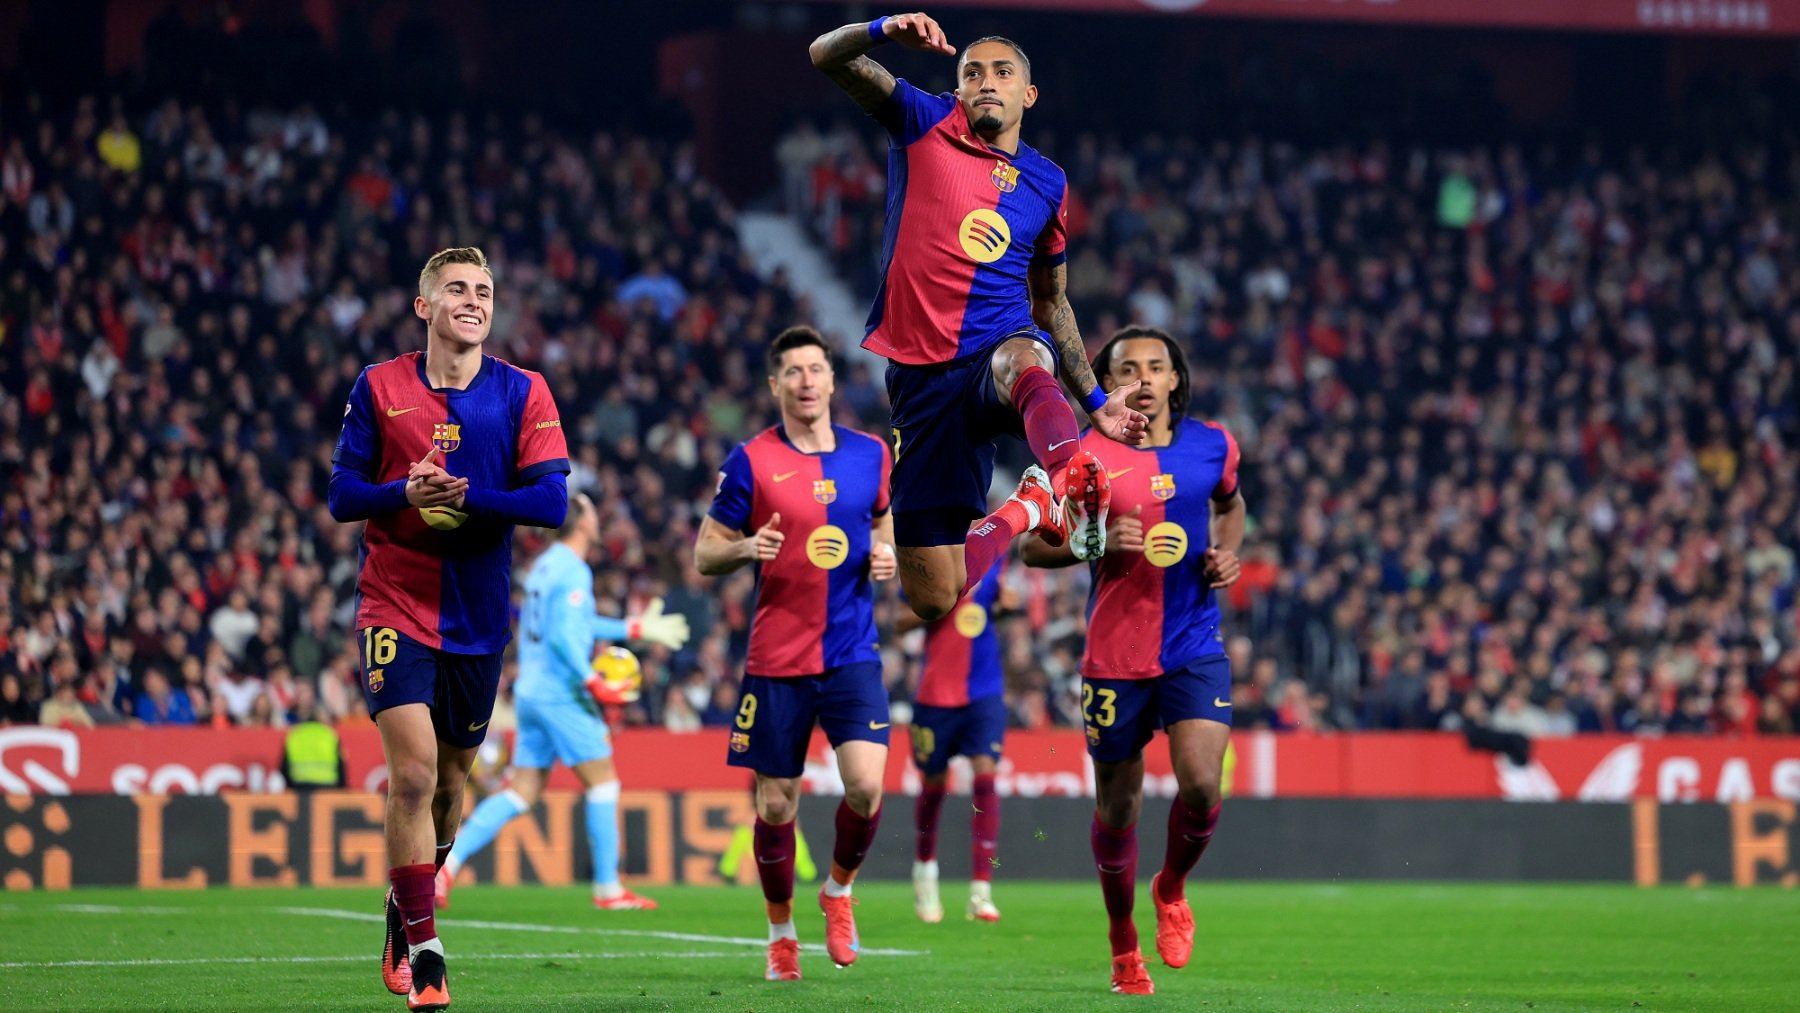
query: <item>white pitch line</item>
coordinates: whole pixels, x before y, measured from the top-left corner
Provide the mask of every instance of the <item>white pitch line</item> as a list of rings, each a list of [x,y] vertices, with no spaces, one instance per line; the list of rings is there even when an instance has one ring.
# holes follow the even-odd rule
[[[660,939],[676,941],[759,947],[767,945],[765,938],[711,935],[666,931],[602,928],[439,918],[437,923],[454,928],[576,935],[592,935]],[[109,905],[65,904],[52,906],[55,910],[72,913],[191,915],[195,908],[160,907],[148,906],[140,908]],[[300,906],[261,909],[269,912],[294,916],[321,917],[364,922],[383,922],[386,916],[376,913]],[[865,947],[859,951],[862,955],[915,957],[929,955],[930,951],[890,948]],[[823,944],[802,944],[802,951],[817,953],[827,952]],[[89,964],[76,962],[65,965],[34,964],[21,966],[113,966],[104,962]],[[0,964],[0,969],[13,965]]]
[[[439,918],[437,924],[457,928],[563,934],[617,936],[761,947],[767,945],[767,938],[708,935],[652,930],[619,929]],[[304,916],[325,917],[367,922],[385,921],[385,915],[351,910],[304,907],[282,907],[273,909],[274,913]],[[864,955],[885,956],[928,956],[930,951],[883,948],[863,948],[858,952]],[[826,952],[823,944],[801,944],[804,952]]]
[[[372,959],[366,954],[351,956],[227,957],[121,959],[117,960],[80,960],[36,962],[18,961],[0,963],[0,969],[31,969],[211,965],[362,963]],[[721,958],[742,959],[742,952],[696,952],[674,953],[667,952],[613,953],[587,952],[497,954],[463,953],[458,951],[453,959],[459,961],[518,960],[642,959],[668,957],[700,959],[705,958]]]
[[[127,907],[114,905],[80,904],[60,904],[52,906],[52,910],[67,913],[181,915],[191,914],[194,909],[168,906]]]

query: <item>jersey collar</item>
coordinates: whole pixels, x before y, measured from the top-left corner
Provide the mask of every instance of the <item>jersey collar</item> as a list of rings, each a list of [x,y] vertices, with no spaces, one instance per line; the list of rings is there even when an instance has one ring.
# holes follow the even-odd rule
[[[485,354],[480,356],[477,373],[466,388],[461,389],[451,388],[440,388],[432,386],[426,375],[425,368],[426,354],[421,351],[413,353],[416,357],[415,362],[416,373],[421,384],[432,393],[450,397],[455,397],[472,393],[484,383],[492,370],[492,357]]]

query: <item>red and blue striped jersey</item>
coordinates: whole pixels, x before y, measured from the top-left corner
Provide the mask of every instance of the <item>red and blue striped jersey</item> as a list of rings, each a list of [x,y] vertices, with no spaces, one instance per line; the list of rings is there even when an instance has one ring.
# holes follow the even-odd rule
[[[947,615],[927,625],[923,668],[915,698],[917,704],[939,707],[959,707],[1003,693],[1003,678],[999,647],[992,620],[994,607],[999,596],[1005,563],[992,567],[975,588]]]
[[[951,94],[929,95],[898,79],[889,100],[871,114],[890,134],[886,221],[880,260],[882,280],[869,316],[863,346],[894,361],[914,365],[943,363],[989,350],[1009,335],[1034,328],[1026,271],[1035,262],[1061,264],[1066,258],[1067,179],[1063,169],[1022,142],[1016,155],[989,147],[974,133],[963,105]]]
[[[570,465],[558,410],[543,376],[486,355],[467,389],[433,389],[425,378],[425,354],[412,352],[364,369],[352,387],[332,462],[377,484],[406,479],[409,467],[435,448],[434,462],[453,475],[468,478],[472,488],[510,490],[549,472],[568,473]],[[407,507],[368,519],[361,539],[355,628],[390,627],[426,646],[454,653],[483,654],[501,651],[510,639],[512,525],[472,518],[451,508]]]
[[[817,675],[847,664],[880,661],[873,611],[873,584],[869,575],[872,523],[888,511],[891,456],[885,440],[834,425],[835,450],[809,454],[796,449],[779,426],[766,430],[734,449],[721,467],[718,492],[708,513],[716,522],[748,536],[778,513],[785,543],[774,559],[756,564],[755,612],[751,622],[746,674],[770,677]]]
[[[1239,453],[1235,440],[1218,424],[1189,419],[1180,424],[1169,447],[1131,448],[1091,431],[1084,435],[1081,446],[1095,453],[1107,469],[1112,489],[1111,516],[1126,516],[1136,509],[1144,530],[1144,552],[1124,552],[1112,547],[1093,564],[1086,649],[1081,667],[1084,677],[1107,679],[1147,679],[1223,652],[1219,606],[1204,572],[1204,554],[1209,546],[1212,499],[1227,500],[1237,493]]]

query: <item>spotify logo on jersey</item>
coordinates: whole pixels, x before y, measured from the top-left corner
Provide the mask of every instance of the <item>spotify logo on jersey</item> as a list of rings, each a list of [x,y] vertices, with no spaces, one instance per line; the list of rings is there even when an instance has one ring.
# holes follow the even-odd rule
[[[420,514],[429,526],[438,530],[453,530],[460,527],[466,520],[468,515],[464,512],[445,506],[418,508]]]
[[[1011,241],[1010,229],[1005,220],[997,211],[985,208],[977,208],[966,215],[960,224],[958,237],[964,252],[974,261],[985,264],[997,261],[1006,253]]]
[[[814,529],[806,539],[806,553],[810,562],[820,569],[831,570],[843,564],[849,554],[849,540],[847,534],[835,525],[827,524]]]
[[[1144,556],[1154,565],[1160,568],[1166,568],[1179,562],[1185,557],[1188,546],[1188,538],[1184,529],[1174,522],[1164,521],[1153,526],[1145,535]]]
[[[973,639],[981,635],[988,625],[988,615],[984,607],[974,602],[969,602],[961,606],[956,612],[954,618],[954,625],[957,632],[966,638]]]

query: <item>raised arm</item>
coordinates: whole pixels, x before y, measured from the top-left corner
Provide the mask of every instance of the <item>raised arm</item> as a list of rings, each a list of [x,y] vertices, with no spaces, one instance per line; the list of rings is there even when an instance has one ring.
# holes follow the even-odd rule
[[[679,651],[691,637],[687,618],[681,613],[664,613],[664,600],[659,597],[651,600],[640,614],[621,618],[594,615],[592,619],[593,636],[597,639],[613,641],[622,640],[641,641],[661,645],[672,651]]]
[[[947,43],[936,21],[921,12],[879,18],[871,22],[846,25],[816,38],[808,48],[812,63],[854,100],[866,112],[872,112],[883,104],[894,91],[895,77],[865,54],[891,39],[913,49],[954,55],[956,50]]]

